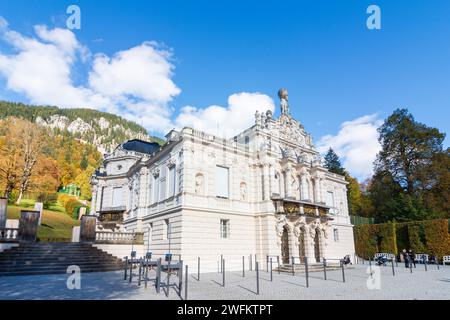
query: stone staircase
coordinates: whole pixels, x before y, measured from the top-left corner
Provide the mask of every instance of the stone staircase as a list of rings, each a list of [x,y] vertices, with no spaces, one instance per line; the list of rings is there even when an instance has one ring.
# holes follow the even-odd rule
[[[68,267],[72,265],[78,266],[82,273],[87,272],[99,272],[121,270],[125,266],[123,261],[109,254],[86,243],[22,243],[19,246],[0,252],[0,276],[31,275],[56,274],[66,273]]]
[[[292,265],[290,264],[283,264],[278,268],[274,267],[272,272],[279,272],[292,274]],[[308,272],[323,272],[323,264],[321,263],[313,263],[308,265]],[[294,272],[297,273],[305,273],[305,268],[304,264],[294,264]],[[339,264],[340,263],[329,263],[326,268],[327,271],[338,270],[341,268]],[[344,268],[349,269],[347,268],[352,268],[351,266],[347,266]]]

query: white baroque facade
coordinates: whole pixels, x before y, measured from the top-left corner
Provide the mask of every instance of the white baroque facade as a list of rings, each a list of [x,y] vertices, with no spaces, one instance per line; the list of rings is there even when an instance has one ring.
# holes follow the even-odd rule
[[[256,113],[254,125],[231,139],[225,139],[190,128],[184,128],[180,132],[172,131],[166,136],[167,142],[161,147],[155,144],[134,140],[121,145],[105,160],[102,168],[92,177],[93,193],[91,214],[97,215],[105,224],[115,217],[120,221],[119,227],[127,231],[144,232],[145,247],[155,255],[162,255],[169,252],[178,255],[189,265],[196,266],[198,256],[202,258],[202,271],[217,271],[217,262],[221,255],[227,262],[227,270],[242,268],[242,257],[256,254],[259,261],[265,261],[267,255],[280,257],[281,263],[292,263],[292,256],[297,261],[307,257],[310,263],[319,262],[324,258],[335,259],[354,254],[353,227],[350,222],[344,177],[328,172],[321,164],[320,157],[313,144],[311,136],[306,133],[303,126],[289,115],[286,100],[283,114],[275,119],[270,111],[264,114]]]

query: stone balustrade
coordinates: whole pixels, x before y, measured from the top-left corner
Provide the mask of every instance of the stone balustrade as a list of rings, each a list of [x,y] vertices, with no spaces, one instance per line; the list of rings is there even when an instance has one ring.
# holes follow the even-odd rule
[[[0,242],[16,242],[19,240],[18,237],[18,233],[19,229],[17,228],[1,228],[0,231]]]
[[[96,234],[95,243],[104,244],[143,244],[143,233],[141,232],[133,233],[135,232],[113,232],[101,231],[97,231]]]

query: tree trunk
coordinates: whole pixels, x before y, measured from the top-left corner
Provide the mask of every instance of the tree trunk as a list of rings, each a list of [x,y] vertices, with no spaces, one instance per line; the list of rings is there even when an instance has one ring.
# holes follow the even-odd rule
[[[22,189],[19,194],[18,198],[15,204],[18,205],[20,205],[21,199],[22,201],[23,194]]]

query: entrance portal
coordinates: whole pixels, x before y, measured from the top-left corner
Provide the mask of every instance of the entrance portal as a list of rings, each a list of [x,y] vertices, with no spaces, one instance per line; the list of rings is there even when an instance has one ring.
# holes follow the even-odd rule
[[[317,228],[315,232],[314,245],[314,250],[316,262],[320,262],[320,230],[318,229]]]
[[[299,252],[300,262],[303,263],[305,262],[305,233],[303,229],[300,230],[299,241]]]
[[[281,239],[281,249],[282,263],[285,264],[289,264],[289,236],[288,231],[286,227],[284,227]]]

